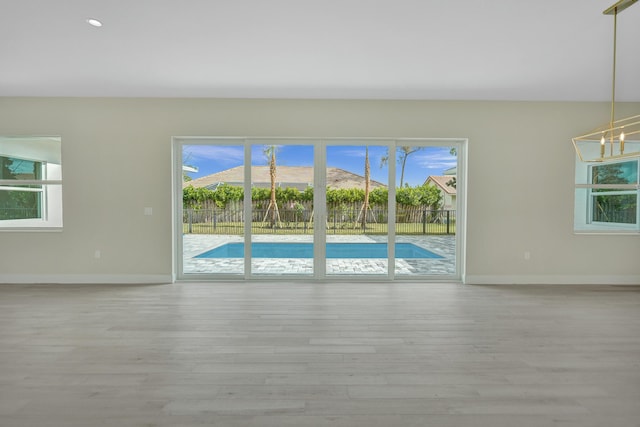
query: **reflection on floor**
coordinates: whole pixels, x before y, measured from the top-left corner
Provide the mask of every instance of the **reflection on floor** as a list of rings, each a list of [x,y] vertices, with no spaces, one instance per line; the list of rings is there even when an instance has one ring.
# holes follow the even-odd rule
[[[397,242],[412,243],[444,257],[439,259],[396,259],[395,274],[399,276],[406,275],[427,275],[450,276],[456,273],[455,236],[451,235],[439,236],[397,236]],[[244,274],[244,260],[236,258],[220,259],[203,259],[194,257],[208,250],[227,243],[244,241],[241,236],[221,235],[183,235],[183,270],[185,274],[211,273],[222,274]],[[278,275],[313,275],[313,259],[291,259],[263,258],[252,260],[251,267],[253,274]],[[328,259],[326,267],[327,275],[387,275],[387,259]],[[327,235],[327,242],[356,242],[361,243],[386,242],[388,236],[344,235]],[[312,236],[304,235],[257,235],[253,237],[253,242],[312,242]]]

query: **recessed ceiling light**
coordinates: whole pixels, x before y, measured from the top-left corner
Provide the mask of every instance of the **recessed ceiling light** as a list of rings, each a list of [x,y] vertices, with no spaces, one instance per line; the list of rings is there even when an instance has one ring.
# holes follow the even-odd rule
[[[101,21],[98,20],[93,18],[90,18],[85,21],[88,23],[88,24],[94,27],[100,27],[103,25]]]

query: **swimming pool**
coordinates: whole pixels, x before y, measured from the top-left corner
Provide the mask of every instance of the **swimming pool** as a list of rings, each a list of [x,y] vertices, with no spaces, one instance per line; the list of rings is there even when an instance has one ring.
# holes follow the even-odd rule
[[[287,242],[283,243],[265,242],[253,242],[251,246],[252,258],[313,258],[313,243],[301,243]],[[348,258],[352,259],[373,258],[387,258],[387,243],[326,243],[326,258]],[[434,259],[443,257],[412,243],[395,243],[395,257],[406,259]],[[194,258],[244,258],[244,243],[227,243],[198,255]]]

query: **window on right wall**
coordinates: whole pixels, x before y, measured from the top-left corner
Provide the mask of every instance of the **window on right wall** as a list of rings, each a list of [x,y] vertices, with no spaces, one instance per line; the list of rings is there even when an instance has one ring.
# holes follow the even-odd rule
[[[638,206],[640,199],[639,181],[640,159],[613,162],[599,163],[586,163],[576,160],[576,181],[574,226],[576,232],[593,233],[640,233],[640,213]]]

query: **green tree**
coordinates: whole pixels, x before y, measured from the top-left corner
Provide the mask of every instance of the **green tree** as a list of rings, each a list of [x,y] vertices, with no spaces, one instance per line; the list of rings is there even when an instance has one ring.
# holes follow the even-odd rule
[[[187,206],[195,208],[201,207],[203,203],[207,200],[215,200],[215,192],[206,188],[202,187],[196,188],[190,185],[183,189],[183,203]]]
[[[613,222],[632,223],[636,217],[637,201],[637,197],[631,194],[615,195],[607,194],[608,189],[595,189],[594,192],[599,194],[596,198],[594,208],[594,220],[608,222]],[[592,184],[626,184],[630,181],[625,177],[624,169],[625,163],[613,163],[592,166]]]
[[[14,172],[11,168],[14,162],[14,160],[8,157],[0,156],[0,179],[9,180],[13,180],[17,179]]]
[[[385,187],[377,187],[371,191],[370,196],[370,203],[374,205],[381,205],[386,206],[388,201],[388,189]]]
[[[432,209],[436,210],[440,208],[443,198],[442,192],[437,187],[429,185],[423,185],[416,187],[419,197],[419,201],[420,205],[426,206],[430,206]]]
[[[277,195],[277,199],[282,201],[283,202],[294,202],[300,200],[300,191],[295,188],[291,187],[288,187],[284,189],[277,188],[280,190]]]
[[[232,186],[224,183],[217,186],[213,193],[213,200],[215,200],[216,204],[219,208],[223,208],[231,202],[235,202],[240,201],[244,199],[244,192],[242,187],[238,186]]]
[[[457,188],[457,180],[455,176],[450,179],[450,180],[446,182],[446,185],[455,188]]]
[[[624,172],[621,163],[613,163],[611,164],[606,164],[594,166],[592,168],[592,184],[625,184],[628,182],[624,177]]]
[[[0,219],[4,220],[11,219],[16,219],[35,218],[39,217],[41,197],[40,193],[36,192],[18,191],[0,191]],[[8,157],[0,156],[0,179],[13,180],[17,180],[16,164],[16,160]],[[40,179],[40,162],[33,162],[33,179]]]
[[[310,187],[305,188],[305,190],[300,193],[300,200],[306,202],[312,202],[314,193],[313,187],[308,186]]]
[[[265,201],[270,200],[270,193],[271,193],[269,188],[253,187],[251,188],[252,200],[253,201]]]
[[[422,186],[411,187],[407,186],[397,189],[396,194],[396,202],[399,204],[409,206],[429,206],[433,209],[438,209],[442,200],[442,193],[437,187],[428,185],[420,185]]]

